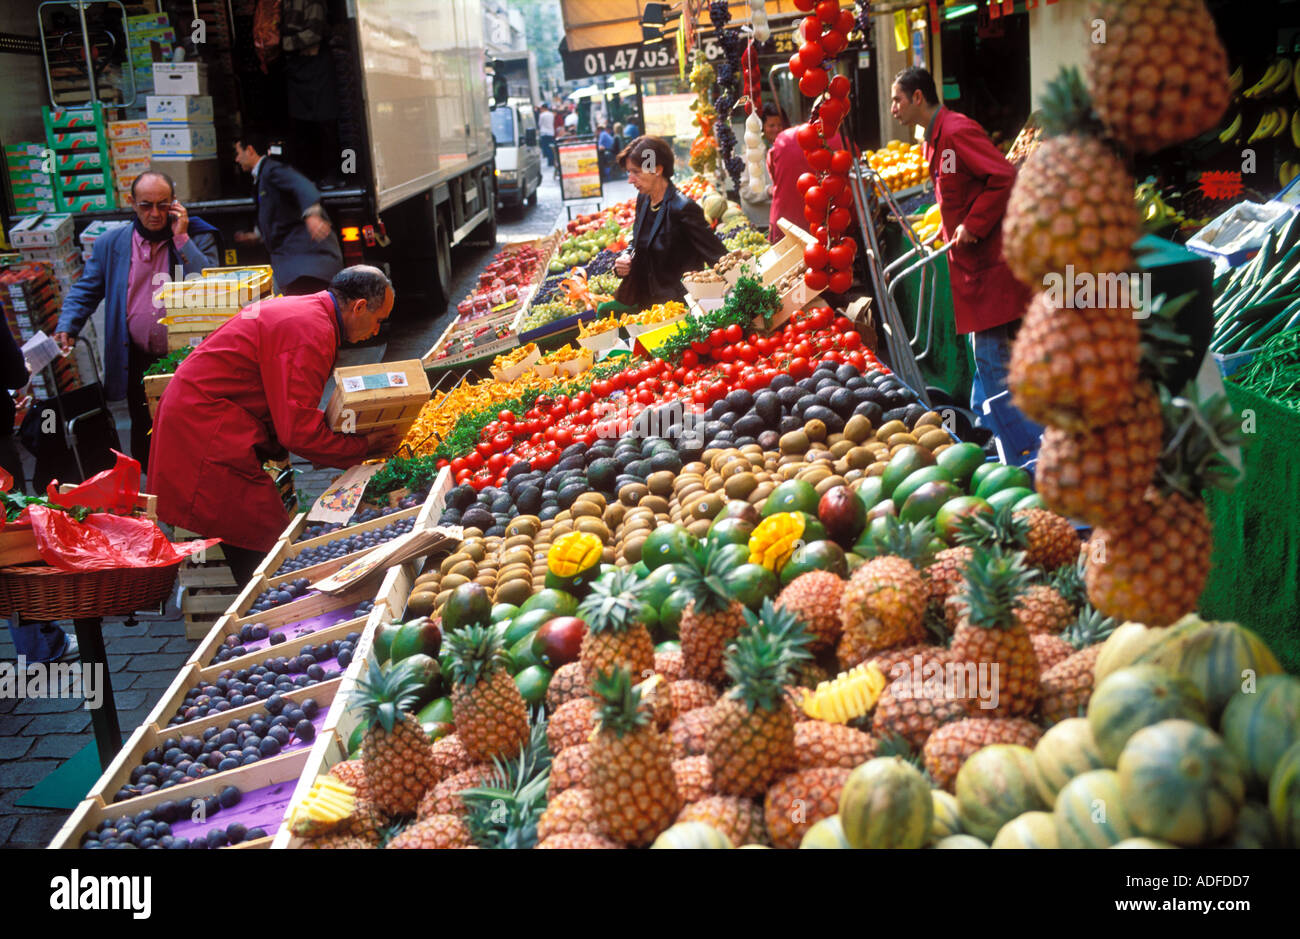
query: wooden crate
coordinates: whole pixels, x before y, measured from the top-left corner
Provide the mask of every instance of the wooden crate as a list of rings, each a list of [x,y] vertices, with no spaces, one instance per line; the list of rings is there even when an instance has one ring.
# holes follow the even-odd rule
[[[185,631],[186,638],[191,641],[202,639],[211,633],[215,626],[225,614],[221,613],[184,613]]]
[[[238,588],[232,570],[229,565],[212,558],[210,551],[208,555],[209,560],[205,563],[183,562],[178,572],[178,582],[183,587],[203,588],[218,587]]]
[[[268,786],[290,783],[300,778],[314,748],[305,748],[224,772],[118,803],[106,803],[97,797],[84,800],[67,820],[51,842],[50,847],[56,849],[74,849],[79,847],[82,835],[95,828],[105,819],[149,809],[163,802],[179,799],[202,799],[215,794],[228,785],[234,785],[245,793]],[[236,847],[269,847],[277,830],[284,827],[284,815],[282,811],[278,826],[267,825],[268,837]],[[213,817],[213,826],[222,826],[222,812]],[[284,807],[287,811],[292,792],[286,794]]]
[[[432,393],[421,360],[411,360],[336,368],[334,373],[335,387],[325,412],[328,425],[336,431],[361,434],[383,429],[404,433],[412,425]]]
[[[164,391],[174,375],[168,372],[168,374],[144,376],[143,382],[150,418],[156,418],[157,409]]]

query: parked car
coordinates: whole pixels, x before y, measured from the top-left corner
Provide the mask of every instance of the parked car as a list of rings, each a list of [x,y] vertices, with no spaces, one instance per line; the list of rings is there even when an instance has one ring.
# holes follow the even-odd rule
[[[542,155],[538,139],[536,117],[531,103],[522,99],[510,99],[506,104],[493,107],[490,116],[491,129],[496,145],[496,177],[498,202],[505,206],[536,205],[537,191],[542,182]]]

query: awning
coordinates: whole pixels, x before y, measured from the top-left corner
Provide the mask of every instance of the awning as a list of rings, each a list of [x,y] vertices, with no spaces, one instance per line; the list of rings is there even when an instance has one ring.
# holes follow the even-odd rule
[[[640,19],[646,0],[561,0],[562,11],[568,51],[575,52],[591,49],[641,44],[642,38]],[[769,18],[800,13],[792,0],[767,0],[766,7]],[[743,25],[750,21],[751,4],[745,0],[728,4],[734,23]],[[688,0],[701,8],[700,28],[709,28],[707,5],[699,0]],[[841,7],[852,8],[852,0],[841,0]],[[684,6],[687,0],[677,0],[676,6]]]

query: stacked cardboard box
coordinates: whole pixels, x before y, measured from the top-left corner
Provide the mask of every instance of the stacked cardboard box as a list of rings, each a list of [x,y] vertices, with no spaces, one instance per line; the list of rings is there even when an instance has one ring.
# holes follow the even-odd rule
[[[53,167],[46,163],[46,145],[42,142],[21,142],[5,146],[6,168],[15,202],[15,209],[18,215],[56,211]]]
[[[109,122],[106,128],[117,199],[123,206],[131,204],[130,192],[132,183],[142,173],[149,169],[152,162],[148,120],[140,119]]]
[[[25,261],[48,265],[61,297],[80,276],[84,266],[80,251],[74,237],[73,219],[69,214],[42,214],[23,217],[10,229],[10,239]]]
[[[73,109],[44,107],[43,114],[48,146],[54,153],[55,168],[54,187],[59,212],[80,213],[115,209],[116,205],[111,173],[105,115],[102,103],[94,102],[90,107]]]
[[[142,117],[145,112],[144,104],[146,96],[154,92],[153,63],[169,58],[177,37],[165,13],[127,16],[126,21],[130,34],[128,49],[129,63],[133,73],[136,102],[136,106],[128,109],[127,117]]]
[[[7,326],[19,344],[23,344],[39,330],[51,335],[55,332],[61,306],[59,289],[48,265],[40,262],[26,262],[0,270],[0,303],[3,307]],[[55,359],[51,366],[60,393],[68,391],[80,385],[80,370],[75,356]],[[50,398],[55,390],[48,386],[45,371],[32,376],[30,386],[35,399]],[[94,339],[88,322],[82,333]]]
[[[147,113],[152,155],[155,168],[170,175],[176,182],[177,198],[183,202],[212,198],[219,194],[219,165],[217,155],[217,140],[212,99],[209,95],[206,63],[159,63],[154,66],[155,93],[147,98]]]

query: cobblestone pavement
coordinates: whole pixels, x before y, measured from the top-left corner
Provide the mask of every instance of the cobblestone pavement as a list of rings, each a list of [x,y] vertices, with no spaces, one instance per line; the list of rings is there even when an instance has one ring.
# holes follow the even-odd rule
[[[0,697],[0,847],[44,848],[68,816],[68,811],[15,806],[26,791],[93,740],[88,712],[80,699],[20,700]],[[173,595],[164,614],[141,614],[137,626],[128,628],[120,618],[106,619],[103,627],[114,692],[124,740],[145,718],[198,643],[186,639],[183,620]],[[496,250],[487,245],[458,247],[453,254],[453,267],[458,274],[448,312],[422,323],[410,321],[393,324],[385,340],[366,347],[342,350],[340,364],[422,357],[445,328],[457,303],[475,287],[478,274]],[[497,245],[539,237],[551,231],[565,212],[556,180],[547,178],[535,207],[500,211]],[[337,476],[337,470],[317,469],[295,457],[299,491],[314,498]],[[606,205],[634,194],[625,181],[605,184]],[[17,656],[7,629],[0,632],[0,662],[13,662]],[[129,440],[126,406],[120,402],[113,407],[123,441]],[[582,206],[573,211],[589,211],[595,206]]]

